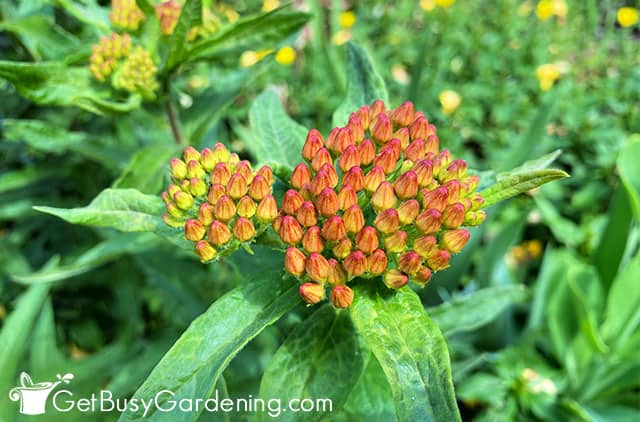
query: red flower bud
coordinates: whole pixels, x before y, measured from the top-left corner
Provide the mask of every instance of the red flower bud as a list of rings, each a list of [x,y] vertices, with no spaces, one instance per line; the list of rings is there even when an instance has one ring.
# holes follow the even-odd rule
[[[194,205],[194,201],[193,196],[186,192],[180,191],[174,194],[173,199],[176,205],[182,210],[188,210]]]
[[[306,261],[305,266],[306,273],[311,280],[318,282],[325,282],[327,278],[329,270],[329,266],[328,262],[325,257],[318,253],[311,253],[308,257]]]
[[[319,131],[315,129],[311,129],[308,133],[305,143],[302,150],[302,155],[305,160],[311,161],[319,150],[324,147],[324,141],[322,136]]]
[[[433,209],[428,209],[419,214],[416,219],[415,224],[416,226],[421,232],[426,234],[435,233],[439,231],[442,223],[442,216],[439,210]]]
[[[206,232],[206,227],[198,220],[190,219],[185,222],[184,235],[185,239],[196,242],[196,241],[201,240],[204,236]]]
[[[363,106],[354,113],[359,117],[361,123],[364,130],[366,130],[369,128],[370,118],[370,108],[367,104]]]
[[[411,199],[404,202],[399,206],[397,211],[398,213],[399,221],[401,225],[408,225],[413,223],[420,211],[420,205],[418,201],[414,199]]]
[[[308,229],[304,235],[302,239],[302,245],[305,250],[310,253],[321,253],[324,249],[324,241],[321,235],[319,227],[313,226]]]
[[[406,101],[399,107],[391,113],[392,118],[395,123],[401,126],[406,126],[410,124],[414,121],[414,116],[415,112],[414,105],[411,101]]]
[[[214,219],[214,206],[207,202],[203,202],[200,206],[198,212],[198,219],[203,225],[208,226]]]
[[[231,172],[228,167],[227,163],[223,162],[216,164],[211,174],[211,184],[220,184],[224,186],[227,184],[231,176]]]
[[[375,210],[379,211],[395,207],[396,202],[396,198],[393,187],[390,182],[384,181],[378,187],[374,193],[371,198],[371,203]]]
[[[336,170],[334,166],[329,164],[325,164],[320,170],[320,172],[325,172],[327,175],[329,179],[330,183],[330,187],[334,188],[335,187],[336,187],[339,181],[339,178]]]
[[[414,240],[413,246],[413,250],[419,254],[423,258],[427,258],[434,254],[438,250],[437,245],[437,239],[433,236],[423,236]]]
[[[248,219],[243,217],[239,217],[234,224],[233,233],[235,237],[241,241],[247,241],[253,238],[256,232],[253,223]]]
[[[424,187],[430,184],[433,180],[433,161],[425,159],[417,161],[413,169],[417,176],[418,183],[420,187]]]
[[[303,275],[305,271],[305,264],[306,258],[303,252],[298,249],[293,247],[288,247],[285,254],[285,259],[284,266],[286,271],[290,274],[294,276],[299,277]]]
[[[429,122],[425,117],[421,116],[414,120],[414,122],[410,125],[409,130],[412,139],[426,139],[427,135]]]
[[[327,280],[327,282],[333,285],[343,284],[347,280],[347,276],[345,271],[341,263],[340,263],[335,259],[332,258],[328,260],[329,266],[329,270]]]
[[[258,205],[256,212],[258,219],[262,222],[269,222],[274,220],[278,214],[277,204],[274,197],[271,195],[266,195],[261,201]]]
[[[364,216],[360,208],[357,204],[353,205],[346,210],[343,215],[343,218],[347,232],[352,233],[356,233],[361,230],[365,223]]]
[[[391,148],[387,148],[380,151],[376,156],[373,163],[375,166],[381,167],[385,174],[389,174],[396,170],[397,160],[395,156],[395,151]]]
[[[424,158],[425,152],[425,145],[423,139],[416,139],[406,148],[404,152],[406,158],[415,162],[416,162]]]
[[[303,233],[302,229],[299,224],[295,218],[287,215],[282,218],[281,225],[279,229],[279,234],[282,240],[287,244],[291,245],[295,245],[299,243],[303,237]]]
[[[392,138],[380,151],[387,150],[387,149],[392,151],[393,152],[393,156],[396,161],[399,160],[403,150],[402,145],[400,140],[396,138]]]
[[[351,130],[347,127],[339,128],[336,134],[335,138],[333,142],[333,149],[336,153],[340,154],[345,151],[347,147],[355,144]]]
[[[226,189],[229,196],[234,199],[238,199],[245,195],[248,191],[248,187],[246,179],[240,173],[234,173],[230,178],[227,184]]]
[[[486,218],[486,214],[484,211],[480,210],[481,211],[475,211],[467,212],[465,216],[465,219],[464,224],[470,226],[477,226],[481,224]]]
[[[310,201],[304,201],[296,213],[296,218],[301,225],[305,227],[309,227],[313,226],[317,224],[317,220],[316,211],[314,204]]]
[[[353,292],[348,286],[344,285],[337,285],[332,288],[331,294],[331,300],[334,305],[338,308],[346,308],[350,306],[353,301]]]
[[[417,195],[419,186],[418,183],[418,179],[416,173],[412,171],[408,171],[401,175],[397,179],[394,184],[394,188],[397,195],[401,199],[407,199],[415,197]]]
[[[452,161],[446,169],[441,179],[443,183],[449,180],[456,179],[463,179],[466,175],[467,167],[467,163],[461,159],[457,159]]]
[[[413,251],[409,251],[401,255],[398,259],[398,268],[405,273],[413,275],[420,269],[422,262],[422,258],[417,253]]]
[[[395,253],[399,253],[405,250],[408,239],[407,233],[403,231],[398,231],[388,236],[384,239],[384,243],[385,249],[389,252]]]
[[[282,210],[287,214],[291,215],[295,215],[298,210],[304,201],[303,197],[294,189],[289,189],[285,194],[283,200],[282,206]]]
[[[187,165],[181,160],[177,158],[173,158],[170,162],[170,173],[172,178],[176,181],[181,180],[185,178],[187,174]]]
[[[374,140],[380,143],[385,143],[390,140],[393,132],[393,129],[391,120],[386,113],[380,112],[374,119],[373,127],[371,129],[371,134]]]
[[[365,134],[365,129],[362,122],[361,118],[357,114],[351,113],[347,126],[351,132],[353,140],[355,144],[359,144],[363,141]]]
[[[438,250],[427,258],[427,263],[430,268],[434,271],[438,271],[449,267],[450,256],[451,257],[449,252],[445,250]]]
[[[422,197],[423,207],[426,209],[435,209],[439,211],[443,211],[447,205],[448,197],[448,191],[446,187],[442,186],[432,190],[424,189],[422,192]]]
[[[375,227],[381,232],[385,234],[392,233],[398,230],[399,226],[399,216],[398,212],[394,208],[390,208],[379,213],[374,221]]]
[[[340,207],[338,196],[334,190],[330,188],[324,188],[318,196],[316,200],[316,204],[319,212],[322,216],[328,217],[336,214]]]
[[[334,215],[327,220],[324,224],[322,230],[323,237],[328,241],[335,242],[345,237],[346,233],[346,228],[344,223],[341,217]]]
[[[321,148],[313,157],[311,164],[313,171],[319,171],[322,166],[326,164],[332,165],[333,161],[329,152],[326,148]]]
[[[323,300],[325,296],[324,288],[322,285],[315,283],[303,283],[299,288],[299,295],[307,304],[312,305],[317,303]]]
[[[244,196],[238,201],[237,208],[237,214],[241,217],[250,218],[254,216],[256,212],[257,206],[255,202],[248,196]]]
[[[371,226],[367,226],[362,229],[357,235],[355,239],[356,244],[357,248],[366,254],[370,253],[377,249],[379,245],[379,240],[378,235],[375,229]]]
[[[439,138],[434,134],[429,136],[428,136],[425,141],[425,154],[431,153],[434,154],[438,154],[439,148]]]
[[[195,245],[195,251],[198,256],[202,262],[207,262],[212,260],[216,257],[217,253],[213,246],[205,240],[199,240]]]
[[[362,190],[365,184],[365,177],[363,172],[360,167],[353,167],[347,171],[343,177],[342,186],[351,186],[356,193]]]
[[[430,269],[426,267],[423,267],[419,269],[414,278],[415,282],[422,287],[424,287],[429,281],[432,275],[432,273]]]
[[[268,195],[271,189],[267,181],[264,177],[260,175],[256,175],[253,179],[250,185],[249,190],[249,194],[254,200],[258,201],[262,199],[267,195]]]
[[[217,220],[214,220],[211,224],[209,228],[208,237],[209,241],[214,245],[219,246],[226,244],[231,238],[231,233],[228,226]]]
[[[339,204],[341,210],[345,210],[358,203],[357,195],[354,189],[351,185],[344,185],[338,194],[338,198]]]
[[[454,203],[459,201],[460,197],[461,189],[461,183],[457,180],[450,180],[442,185],[447,188],[449,194],[447,200],[449,204]]]
[[[375,157],[376,152],[375,147],[372,141],[366,138],[362,143],[358,145],[358,152],[361,164],[365,166],[371,164]]]
[[[351,278],[359,276],[366,272],[367,264],[367,260],[365,254],[361,251],[357,250],[350,253],[346,258],[344,262],[344,267],[349,277]]]
[[[459,253],[464,247],[468,241],[470,237],[469,231],[462,229],[458,229],[452,230],[445,231],[442,235],[441,241],[441,245],[447,250],[452,253]]]
[[[388,260],[385,252],[381,249],[376,249],[367,259],[367,270],[370,274],[375,275],[379,275],[383,273],[386,269],[388,264]]]
[[[339,167],[344,173],[353,167],[360,165],[360,158],[357,147],[354,145],[350,145],[344,149],[338,160]]]
[[[397,269],[393,269],[388,271],[384,276],[383,280],[386,286],[391,289],[399,289],[403,287],[408,284],[408,276]]]
[[[374,122],[376,117],[382,112],[386,111],[386,107],[383,101],[378,99],[379,100],[375,100],[369,110],[369,116],[370,122]]]
[[[224,222],[228,222],[235,215],[236,211],[236,207],[231,197],[224,195],[216,202],[214,212],[216,219]]]
[[[459,203],[454,203],[446,207],[442,215],[442,221],[444,225],[448,228],[456,228],[463,224],[465,216],[465,210],[463,204]]]
[[[296,189],[300,189],[304,184],[311,182],[312,175],[310,170],[308,166],[304,163],[299,163],[294,169],[291,176],[290,182],[292,187]]]
[[[345,257],[349,255],[352,249],[352,242],[348,237],[344,237],[344,238],[337,242],[332,249],[333,255],[340,259],[344,259]]]
[[[384,171],[381,167],[374,166],[365,177],[364,181],[364,185],[365,189],[369,192],[375,192],[381,184],[386,178]]]

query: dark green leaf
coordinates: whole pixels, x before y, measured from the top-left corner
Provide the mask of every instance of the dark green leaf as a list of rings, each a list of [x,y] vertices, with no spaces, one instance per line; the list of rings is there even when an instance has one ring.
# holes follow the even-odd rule
[[[177,153],[177,147],[174,145],[151,145],[138,151],[131,159],[130,163],[118,179],[113,182],[113,188],[123,189],[124,188],[134,188],[144,193],[155,194],[159,192],[163,186],[163,176],[168,170],[168,166],[169,160]]]
[[[607,301],[603,330],[607,338],[610,341],[618,345],[623,345],[632,334],[636,332],[640,326],[640,295],[636,294],[638,287],[638,282],[640,274],[640,254],[637,254],[626,267],[618,274],[613,283]]]
[[[169,50],[166,67],[170,71],[183,62],[189,56],[187,53],[187,38],[189,30],[202,22],[202,0],[187,0],[182,7],[179,19],[169,42]]]
[[[617,164],[623,184],[627,190],[633,211],[637,221],[640,222],[640,169],[636,161],[638,156],[640,158],[640,141],[636,140],[628,143],[619,154]]]

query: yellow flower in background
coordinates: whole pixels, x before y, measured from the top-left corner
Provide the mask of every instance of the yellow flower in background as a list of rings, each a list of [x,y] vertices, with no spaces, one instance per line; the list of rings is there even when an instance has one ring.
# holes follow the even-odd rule
[[[356,14],[352,11],[345,11],[340,14],[339,17],[338,22],[339,20],[339,25],[341,28],[348,29],[354,26],[357,20],[357,18]]]
[[[290,65],[295,62],[296,56],[296,52],[291,46],[286,46],[279,49],[276,54],[275,59],[279,64],[284,65]]]
[[[335,33],[332,37],[332,43],[336,45],[342,45],[351,40],[352,36],[351,32],[347,30],[340,30]]]
[[[252,67],[260,61],[265,57],[273,52],[272,48],[267,50],[255,51],[250,50],[243,52],[240,58],[240,63],[241,67]]]
[[[443,8],[447,8],[451,6],[455,3],[455,0],[435,0],[436,5]]]
[[[623,27],[629,27],[634,25],[638,22],[639,18],[639,14],[638,9],[631,7],[623,7],[617,10],[617,20],[619,24]]]
[[[555,63],[547,63],[539,66],[536,70],[536,76],[539,81],[541,91],[548,91],[554,84],[556,80],[558,80],[561,74],[561,68]]]
[[[461,103],[461,96],[456,92],[452,90],[444,90],[439,95],[439,100],[441,104],[443,113],[446,115],[449,115],[457,110]]]
[[[553,2],[550,0],[542,0],[537,3],[536,9],[536,14],[538,18],[542,21],[546,20],[553,16],[554,12]]]
[[[436,6],[435,0],[421,0],[420,2],[420,6],[423,10],[428,12],[433,10],[437,7]]]
[[[392,75],[393,80],[402,85],[407,85],[410,81],[410,77],[407,71],[406,67],[401,64],[394,64],[391,69]]]
[[[277,8],[280,6],[280,2],[277,0],[263,0],[262,11],[264,12],[268,12]]]
[[[553,0],[552,3],[553,14],[559,18],[563,19],[567,16],[568,10],[568,6],[565,0]]]

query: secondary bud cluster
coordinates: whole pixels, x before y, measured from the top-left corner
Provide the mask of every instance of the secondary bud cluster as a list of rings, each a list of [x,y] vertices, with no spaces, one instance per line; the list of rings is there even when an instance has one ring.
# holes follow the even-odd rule
[[[127,34],[121,35],[113,33],[108,37],[101,37],[99,43],[92,46],[92,51],[89,68],[94,77],[103,82],[116,68],[120,59],[128,55],[131,49],[131,37]]]
[[[126,30],[135,31],[139,28],[140,24],[145,18],[144,14],[140,8],[136,5],[136,0],[112,0],[112,6],[110,14],[111,22],[116,26]]]
[[[154,96],[153,92],[159,87],[156,77],[157,69],[149,52],[141,47],[136,47],[126,59],[123,63],[121,68],[114,80],[114,86],[133,93],[137,92],[142,94],[148,98]]]
[[[469,232],[462,226],[474,226],[484,222],[483,199],[476,191],[479,178],[468,174],[465,160],[454,159],[448,149],[440,150],[440,142],[435,128],[421,112],[415,112],[412,102],[406,102],[394,110],[387,110],[383,102],[379,100],[352,113],[346,126],[333,129],[326,139],[315,128],[309,131],[302,150],[304,161],[294,168],[290,181],[291,189],[284,194],[281,213],[274,222],[274,227],[287,247],[284,269],[301,280],[300,294],[307,303],[316,303],[324,298],[324,286],[331,286],[331,300],[337,307],[348,307],[354,295],[346,284],[356,277],[372,278],[380,276],[387,286],[394,289],[400,288],[412,281],[424,287],[434,272],[447,268],[452,254],[460,252],[469,239]]]
[[[169,0],[155,6],[156,14],[160,23],[161,31],[163,35],[170,35],[173,33],[181,12],[182,6],[175,0]]]
[[[265,166],[254,172],[248,161],[240,160],[237,154],[231,154],[224,145],[218,143],[212,149],[206,148],[200,151],[188,146],[184,151],[182,158],[173,158],[170,163],[170,172],[172,182],[162,194],[166,209],[163,219],[170,226],[183,228],[185,239],[194,242],[196,253],[203,262],[213,261],[221,252],[232,252],[244,243],[249,243],[278,216],[277,204],[272,194],[274,179],[271,169]]]

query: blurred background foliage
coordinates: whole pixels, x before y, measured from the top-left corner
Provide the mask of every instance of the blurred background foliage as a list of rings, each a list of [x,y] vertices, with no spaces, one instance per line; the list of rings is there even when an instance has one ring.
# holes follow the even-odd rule
[[[25,0],[0,2],[0,370],[0,385],[15,383],[15,371],[28,369],[34,379],[46,379],[62,366],[75,374],[75,390],[89,393],[105,386],[121,396],[132,394],[187,325],[215,299],[255,271],[268,271],[268,251],[261,252],[262,268],[244,252],[207,267],[150,234],[125,233],[75,226],[33,210],[37,204],[68,208],[85,205],[106,187],[131,187],[156,195],[167,180],[166,163],[182,143],[200,148],[220,141],[250,160],[249,112],[253,99],[268,86],[276,90],[289,115],[307,128],[316,127],[326,134],[332,127],[331,115],[345,94],[345,43],[352,39],[367,49],[388,87],[393,106],[410,99],[438,127],[441,143],[480,171],[504,172],[529,159],[562,150],[556,163],[573,177],[490,209],[486,224],[474,230],[471,244],[419,294],[435,320],[443,307],[489,306],[464,300],[468,293],[486,288],[505,299],[501,307],[486,310],[497,316],[463,332],[444,330],[452,355],[455,384],[464,419],[635,421],[640,417],[640,307],[638,241],[640,175],[636,161],[640,155],[640,32],[635,1],[430,0],[385,2],[299,1],[279,10],[277,1],[199,1],[207,17],[204,41],[226,33],[202,58],[171,68],[172,37],[153,44],[148,23],[134,34],[137,42],[154,52],[161,87],[152,99],[100,84],[87,70],[92,45],[110,33],[107,1]],[[226,388],[232,398],[257,393],[265,366],[288,332],[310,312],[301,306],[257,337],[225,370]],[[368,403],[362,398],[355,406],[376,408],[380,419],[393,419],[392,403]],[[355,419],[352,403],[334,418]]]

